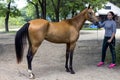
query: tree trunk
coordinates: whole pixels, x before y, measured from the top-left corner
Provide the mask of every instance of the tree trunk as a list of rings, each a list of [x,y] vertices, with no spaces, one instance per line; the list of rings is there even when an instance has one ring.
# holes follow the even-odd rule
[[[42,0],[42,2],[39,0],[38,1],[41,7],[42,12],[41,13],[41,17],[42,19],[46,19],[46,0]]]
[[[36,18],[40,18],[39,13],[39,9],[38,4],[37,2],[35,6],[34,4],[36,11]]]
[[[56,19],[56,20],[54,21],[59,22],[59,15],[60,3],[61,0],[58,0],[56,7],[55,4],[53,0],[51,0],[54,8]]]
[[[73,18],[75,14],[75,10],[73,8],[72,10],[71,14],[72,12],[72,16]]]
[[[43,8],[43,12],[42,10],[43,14],[43,19],[46,19],[46,0],[42,0]]]
[[[9,32],[8,24],[10,12],[10,9],[11,1],[10,1],[7,6],[7,9],[5,21],[5,31],[8,32]]]
[[[38,3],[35,3],[29,0],[27,0],[28,2],[32,4],[35,8],[36,18],[40,18],[39,14],[39,10]]]
[[[64,17],[65,21],[67,17],[67,16],[66,14]]]
[[[56,22],[59,22],[59,10],[56,10],[55,14],[56,16]]]

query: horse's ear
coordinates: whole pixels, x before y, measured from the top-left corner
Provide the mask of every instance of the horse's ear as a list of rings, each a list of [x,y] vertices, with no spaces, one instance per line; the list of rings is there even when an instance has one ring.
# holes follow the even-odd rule
[[[88,6],[88,9],[92,8],[91,7],[90,3]]]
[[[96,7],[92,6],[90,8],[94,9]]]

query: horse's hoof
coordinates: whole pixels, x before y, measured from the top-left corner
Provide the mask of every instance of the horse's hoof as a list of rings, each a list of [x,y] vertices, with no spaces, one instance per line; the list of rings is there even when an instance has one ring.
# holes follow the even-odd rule
[[[66,69],[66,72],[70,72],[70,70],[68,69]]]
[[[71,74],[75,74],[74,70],[71,70],[70,72]]]
[[[35,75],[32,73],[30,74],[29,75],[30,80],[31,79],[35,79]]]

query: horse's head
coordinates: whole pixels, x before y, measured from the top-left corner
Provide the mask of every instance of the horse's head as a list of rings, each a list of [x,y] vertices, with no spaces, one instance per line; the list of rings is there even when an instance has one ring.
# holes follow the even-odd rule
[[[98,19],[95,15],[95,13],[93,9],[89,6],[87,9],[85,14],[86,20],[93,22],[95,25],[98,21]]]

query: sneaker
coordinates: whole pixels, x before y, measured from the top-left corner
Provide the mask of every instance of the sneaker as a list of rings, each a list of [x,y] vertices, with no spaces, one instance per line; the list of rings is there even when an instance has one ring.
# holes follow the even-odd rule
[[[113,68],[117,65],[112,63],[111,63],[109,66],[109,68]]]
[[[103,63],[105,62],[100,62],[96,65],[99,67],[105,64]]]

